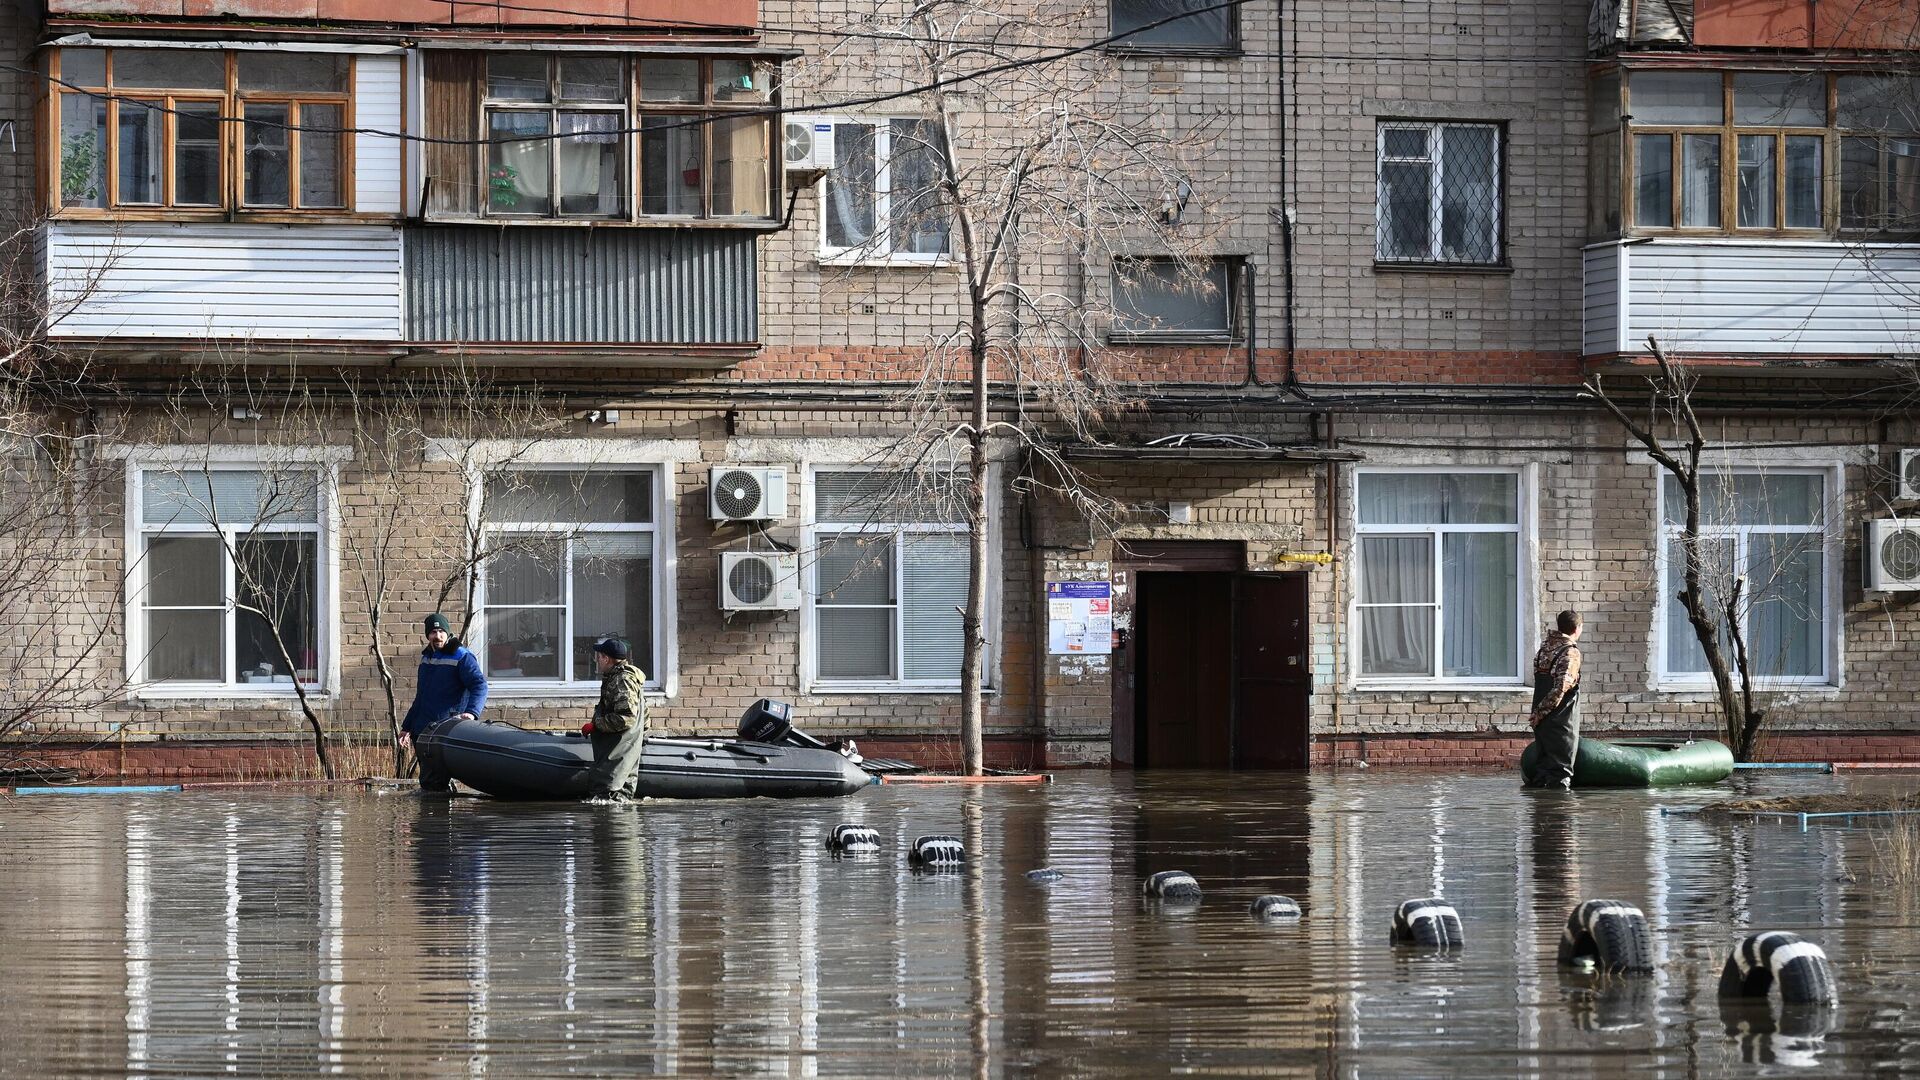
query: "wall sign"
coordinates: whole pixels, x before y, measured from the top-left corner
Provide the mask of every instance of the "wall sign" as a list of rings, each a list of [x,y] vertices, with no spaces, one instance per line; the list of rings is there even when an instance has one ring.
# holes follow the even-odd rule
[[[1050,581],[1046,584],[1048,616],[1048,650],[1050,654],[1106,655],[1111,653],[1113,633],[1112,602],[1112,586],[1110,582]]]

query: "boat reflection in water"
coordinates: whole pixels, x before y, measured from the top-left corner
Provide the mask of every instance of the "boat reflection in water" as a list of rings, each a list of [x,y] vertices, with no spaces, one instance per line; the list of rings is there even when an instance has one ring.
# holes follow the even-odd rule
[[[1714,1073],[1768,1061],[1845,1075],[1908,1059],[1917,1047],[1900,1020],[1920,984],[1906,958],[1920,946],[1912,914],[1870,880],[1872,834],[1660,814],[1726,795],[1728,790],[1524,795],[1507,776],[1379,772],[1357,776],[1065,774],[1051,787],[876,788],[854,801],[657,802],[634,808],[423,799],[407,794],[185,794],[0,803],[0,1072],[28,1077],[80,1074],[532,1073],[986,1075],[1014,1072],[1159,1076],[1174,1070],[1488,1076],[1532,1072],[1606,1074],[1633,1065]],[[1777,1011],[1724,1015],[1714,995],[1718,967],[1741,930],[1789,928],[1823,943],[1840,977],[1844,1007],[1811,1020]],[[1656,976],[1608,980],[1556,968],[1553,945],[1574,902],[1602,895],[1641,906],[1656,931]],[[1388,915],[1402,899],[1443,895],[1465,917],[1467,947],[1447,956],[1389,948]],[[1148,905],[1139,882],[1163,868],[1192,872],[1207,892],[1197,909]],[[961,869],[911,871],[905,847],[928,832],[960,835],[970,857]],[[838,821],[860,821],[882,835],[878,856],[832,856],[823,841]],[[1296,896],[1307,913],[1299,923],[1255,923],[1246,907],[1256,894]],[[1767,777],[1768,792],[1896,784],[1909,779]],[[1039,866],[1061,871],[1051,883],[1027,880]]]

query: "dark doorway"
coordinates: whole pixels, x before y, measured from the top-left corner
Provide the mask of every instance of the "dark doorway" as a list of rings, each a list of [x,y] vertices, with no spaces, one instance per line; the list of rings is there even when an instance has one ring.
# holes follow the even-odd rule
[[[1114,754],[1116,763],[1155,768],[1264,769],[1306,768],[1308,761],[1308,726],[1311,680],[1306,573],[1249,573],[1207,569],[1142,569],[1128,567],[1132,628],[1117,651],[1114,674]]]

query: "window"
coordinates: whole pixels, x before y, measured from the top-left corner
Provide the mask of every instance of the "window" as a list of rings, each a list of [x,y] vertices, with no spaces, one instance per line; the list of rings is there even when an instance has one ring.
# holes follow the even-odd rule
[[[1904,77],[1797,72],[1631,71],[1626,109],[1631,122],[1631,222],[1641,229],[1681,229],[1720,233],[1799,231],[1910,231],[1920,224],[1920,116],[1915,115],[1919,80]],[[1838,207],[1829,208],[1828,191],[1838,161]],[[1837,104],[1830,119],[1829,94]]]
[[[626,135],[627,72],[625,62],[617,57],[492,54],[486,58],[485,121],[489,142],[487,149],[487,213],[541,217],[626,217],[628,208],[624,163],[628,156]]]
[[[1498,265],[1501,261],[1502,198],[1501,129],[1497,124],[1382,122],[1378,129],[1377,261],[1384,263],[1460,265]]]
[[[1736,613],[1754,675],[1773,684],[1828,683],[1831,625],[1826,527],[1828,474],[1822,470],[1782,470],[1705,473],[1702,483],[1702,531],[1699,552],[1709,608],[1723,609],[1737,579],[1741,579],[1741,601]],[[1705,655],[1678,597],[1685,575],[1684,498],[1677,480],[1663,475],[1661,493],[1661,622],[1660,673],[1663,681],[1708,683]],[[1732,636],[1723,634],[1721,645],[1730,665],[1734,664]]]
[[[826,175],[821,248],[824,258],[937,263],[950,253],[950,218],[940,187],[944,149],[936,121],[916,118],[867,119],[855,118],[835,122],[835,169]]]
[[[650,687],[661,684],[658,650],[657,470],[623,471],[506,470],[489,476],[483,486],[481,512],[486,557],[479,608],[479,652],[488,677],[505,686],[516,684],[545,687],[598,686],[591,645],[602,636],[619,635],[631,642],[633,663],[647,674]]]
[[[968,535],[960,510],[916,493],[908,473],[846,470],[817,472],[814,478],[815,556],[811,591],[817,681],[826,684],[889,684],[950,688],[958,684],[963,650],[961,609],[965,606],[969,567]]]
[[[57,146],[54,190],[63,209],[222,210],[231,204],[230,170],[238,168],[240,207],[264,210],[345,210],[348,206],[346,151],[353,60],[346,55],[187,49],[63,48],[55,53],[61,85],[56,85]]]
[[[138,541],[129,642],[135,681],[184,687],[293,693],[293,681],[317,687],[320,667],[321,477],[318,471],[194,466],[177,470],[147,469],[138,472],[137,521]]]
[[[1112,32],[1117,35],[1159,23],[1115,42],[1115,49],[1178,53],[1215,53],[1236,51],[1239,47],[1237,8],[1227,7],[1204,11],[1196,10],[1216,6],[1204,0],[1112,0],[1111,11]],[[1195,12],[1185,17],[1175,18],[1185,11]]]
[[[1845,231],[1909,236],[1920,231],[1920,80],[1909,76],[1837,76],[1836,89],[1841,165],[1839,228]]]
[[[1360,679],[1373,681],[1446,680],[1516,683],[1520,680],[1523,648],[1521,600],[1521,475],[1514,471],[1362,471],[1357,474],[1358,643]]]
[[[1238,261],[1226,259],[1205,260],[1198,266],[1185,266],[1172,259],[1139,259],[1116,262],[1114,269],[1115,325],[1111,336],[1116,340],[1167,341],[1225,341],[1234,337]]]

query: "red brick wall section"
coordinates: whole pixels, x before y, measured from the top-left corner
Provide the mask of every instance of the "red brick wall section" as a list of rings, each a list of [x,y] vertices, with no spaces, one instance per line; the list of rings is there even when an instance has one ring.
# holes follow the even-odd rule
[[[1400,350],[1336,350],[1306,349],[1295,352],[1295,373],[1300,382],[1363,383],[1571,385],[1582,380],[1581,358],[1574,353],[1519,351]],[[773,380],[828,381],[911,381],[923,377],[923,352],[915,348],[814,346],[768,346],[755,357],[731,369],[726,377],[740,381]],[[1110,377],[1122,383],[1188,383],[1238,385],[1248,378],[1246,350],[1235,346],[1132,346],[1105,352],[1092,360]],[[1268,385],[1285,379],[1285,357],[1280,349],[1257,349],[1255,378]],[[963,377],[956,360],[952,378]]]

